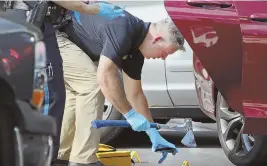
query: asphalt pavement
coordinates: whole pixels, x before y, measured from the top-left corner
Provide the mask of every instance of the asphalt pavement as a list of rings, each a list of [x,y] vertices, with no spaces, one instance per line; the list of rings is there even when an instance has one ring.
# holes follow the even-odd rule
[[[118,149],[128,150],[132,150],[137,151],[142,163],[136,163],[135,166],[181,166],[184,160],[187,160],[191,166],[234,166],[227,158],[221,149],[217,135],[216,124],[194,123],[194,132],[198,148],[187,148],[183,146],[180,142],[186,132],[182,131],[172,131],[164,130],[160,131],[163,137],[172,143],[174,143],[179,149],[179,153],[174,156],[170,154],[167,159],[161,164],[156,163],[161,158],[161,154],[152,152],[150,142],[148,138],[144,133],[140,133],[134,132],[128,129],[124,130],[121,134],[120,137],[110,144]],[[182,123],[182,121],[178,119],[173,119],[168,123]]]

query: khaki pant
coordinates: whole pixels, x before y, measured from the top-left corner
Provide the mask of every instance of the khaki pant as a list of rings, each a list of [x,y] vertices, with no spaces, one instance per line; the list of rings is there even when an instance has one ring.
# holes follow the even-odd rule
[[[89,163],[93,163],[97,161],[96,154],[100,140],[100,134],[99,130],[92,128],[90,123],[94,120],[102,119],[104,104],[104,98],[96,79],[97,66],[92,61],[80,48],[63,36],[57,33],[57,38],[61,54],[63,60],[64,78],[66,90],[66,101],[62,125],[60,143],[60,147],[58,155],[58,159],[63,160],[68,160],[72,162],[85,164]]]

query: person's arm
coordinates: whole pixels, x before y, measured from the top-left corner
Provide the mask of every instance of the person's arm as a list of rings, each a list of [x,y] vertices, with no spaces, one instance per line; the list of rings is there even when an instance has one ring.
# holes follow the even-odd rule
[[[102,92],[106,98],[114,107],[118,109],[118,111],[124,115],[125,114],[130,111],[132,107],[131,106],[123,92],[123,90],[120,85],[120,81],[118,77],[118,68],[108,57],[101,55],[98,66],[97,75],[97,79]]]
[[[147,100],[144,94],[142,87],[141,80],[135,80],[131,78],[125,73],[123,71],[123,82],[126,95],[127,98],[131,105],[138,113],[142,114],[145,118],[151,122],[153,122],[153,119],[149,110]]]
[[[97,15],[99,11],[99,5],[97,4],[87,4],[81,1],[61,1],[53,0],[53,2],[69,10],[76,11],[84,14],[91,15]]]

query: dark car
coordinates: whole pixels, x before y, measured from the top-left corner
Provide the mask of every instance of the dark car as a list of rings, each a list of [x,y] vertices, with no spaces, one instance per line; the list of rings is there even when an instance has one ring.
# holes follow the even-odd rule
[[[193,62],[194,66],[195,84],[201,109],[208,116],[217,121],[218,134],[221,145],[225,153],[231,162],[237,165],[247,166],[252,165],[258,166],[267,164],[267,71],[267,2],[262,0],[256,1],[242,1],[222,0],[218,1],[206,0],[183,0],[179,1],[165,0],[165,6],[167,11],[191,47],[194,53]]]
[[[31,25],[20,22],[16,22],[4,14],[0,12],[0,96],[0,166],[22,166],[23,164],[29,166],[46,166],[50,165],[51,159],[51,151],[53,147],[52,138],[55,134],[55,120],[50,117],[41,114],[39,110],[42,106],[44,96],[43,87],[46,82],[47,84],[46,67],[46,59],[45,46],[42,40],[43,38],[42,34],[38,29]]]

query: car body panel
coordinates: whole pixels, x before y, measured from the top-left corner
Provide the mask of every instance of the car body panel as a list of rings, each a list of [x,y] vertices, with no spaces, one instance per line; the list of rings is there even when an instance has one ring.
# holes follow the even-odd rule
[[[43,85],[44,82],[38,80],[33,74],[43,69],[46,65],[46,61],[45,46],[42,40],[42,34],[36,27],[31,24],[17,22],[13,17],[8,17],[0,11],[0,93],[1,97],[0,102],[0,115],[1,119],[0,132],[1,145],[0,149],[5,155],[1,154],[1,166],[28,165],[50,165],[53,151],[53,139],[52,137],[57,135],[57,125],[56,121],[53,117],[45,115],[39,112],[38,108],[34,101],[42,101],[43,96],[34,97],[35,91],[36,91],[35,80],[37,80],[39,85]],[[43,86],[38,86],[42,89]],[[39,92],[43,90],[38,89]]]
[[[246,123],[245,130],[253,130],[258,133],[265,132],[267,133],[267,130],[260,126],[264,122],[258,123],[260,118],[267,119],[267,87],[266,89],[267,81],[267,72],[266,74],[267,66],[267,23],[267,1],[248,1],[244,2],[240,1],[235,1],[235,2],[239,16],[241,31],[242,31],[243,39],[242,43],[243,45],[243,67],[242,90],[242,94],[243,106],[244,112],[246,116]],[[253,128],[258,128],[258,130],[253,129],[249,126],[253,126]],[[263,128],[263,131],[259,130]],[[254,52],[257,51],[257,54]]]
[[[144,65],[142,72],[142,87],[147,98],[149,106],[152,107],[160,107],[158,106],[165,107],[172,107],[173,105],[172,101],[171,100],[167,89],[166,74],[164,61],[160,60],[145,60]]]
[[[40,40],[41,36],[33,32],[39,32],[35,28],[27,26],[21,23],[14,22],[9,20],[9,17],[3,14],[0,14],[0,26],[1,24],[0,33],[0,40],[2,40],[0,48],[0,71],[1,79],[5,81],[6,83],[10,85],[17,98],[21,100],[27,100],[31,99],[32,95],[33,87],[34,65],[35,59],[34,55],[34,51],[36,40]]]
[[[174,54],[167,57],[165,61],[166,70],[167,86],[169,94],[175,106],[198,106],[198,102],[197,97],[195,90],[193,71],[192,56],[192,51],[190,47],[187,42],[185,44],[186,52],[178,51],[174,53]]]
[[[234,109],[243,114],[241,102],[230,102],[238,100],[237,98],[241,84],[242,66],[242,55],[241,34],[238,19],[238,15],[234,6],[228,8],[210,7],[201,7],[189,5],[188,0],[183,1],[165,1],[166,8],[170,16],[173,20],[186,39],[196,55],[211,76],[214,82],[216,82],[216,86],[225,98]],[[189,2],[202,2],[197,0],[192,0]],[[234,3],[231,1],[225,1],[228,3]],[[232,97],[236,97],[232,101]]]
[[[266,22],[267,4],[265,1],[212,1],[210,0],[204,1],[195,0],[171,1],[166,0],[165,6],[169,14],[190,45],[194,52],[194,69],[195,83],[201,109],[211,118],[215,119],[215,102],[217,95],[216,91],[219,91],[232,109],[244,115],[245,119],[244,133],[257,134],[267,134],[267,129],[261,127],[267,124],[266,117],[266,95],[267,89],[265,88],[267,83],[266,70],[267,57],[265,56],[267,51],[266,41],[267,37],[267,26]],[[202,6],[203,1],[207,6]],[[258,20],[253,22],[253,18]],[[257,55],[254,54],[257,50]]]

